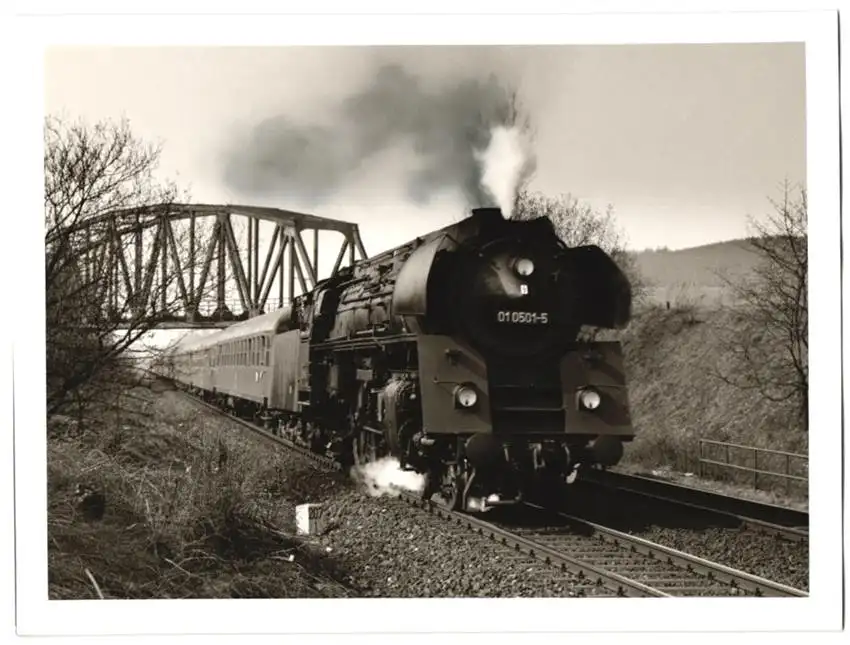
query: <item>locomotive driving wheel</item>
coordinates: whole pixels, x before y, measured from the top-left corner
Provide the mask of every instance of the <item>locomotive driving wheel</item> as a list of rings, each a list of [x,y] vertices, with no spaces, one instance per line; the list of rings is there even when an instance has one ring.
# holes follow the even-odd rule
[[[432,498],[439,506],[452,511],[462,510],[464,489],[466,481],[464,474],[461,468],[458,464],[454,463],[445,466],[441,471],[439,484],[437,488],[437,492]]]

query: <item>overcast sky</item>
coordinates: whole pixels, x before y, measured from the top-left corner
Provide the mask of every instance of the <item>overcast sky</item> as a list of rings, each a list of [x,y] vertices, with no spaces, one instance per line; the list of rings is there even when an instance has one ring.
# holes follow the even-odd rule
[[[293,124],[301,132],[322,132],[324,149],[319,150],[312,138],[301,139],[303,154],[287,154],[281,169],[298,174],[324,152],[352,151],[350,139],[336,122],[347,98],[375,86],[378,69],[394,63],[425,92],[437,93],[462,81],[483,83],[492,72],[502,84],[518,87],[520,102],[534,129],[537,162],[531,188],[549,194],[568,193],[602,208],[610,204],[631,248],[659,247],[682,248],[746,235],[746,216],[764,214],[784,179],[800,183],[806,179],[805,56],[803,44],[746,45],[651,45],[488,48],[453,47],[363,48],[67,48],[51,50],[46,59],[46,111],[90,119],[128,117],[136,135],[163,142],[162,170],[190,187],[193,202],[265,204],[359,222],[367,251],[374,253],[457,219],[465,205],[458,190],[428,190],[428,199],[411,200],[409,177],[420,165],[411,140],[389,139],[390,149],[376,153],[331,181],[319,204],[298,191],[282,176],[277,193],[251,184],[252,171],[234,179],[234,165],[246,168],[238,152],[257,136],[254,127],[264,122]],[[378,107],[358,119],[375,129],[385,117]],[[390,115],[413,108],[405,104],[386,111]],[[429,110],[429,102],[416,100],[416,109]]]

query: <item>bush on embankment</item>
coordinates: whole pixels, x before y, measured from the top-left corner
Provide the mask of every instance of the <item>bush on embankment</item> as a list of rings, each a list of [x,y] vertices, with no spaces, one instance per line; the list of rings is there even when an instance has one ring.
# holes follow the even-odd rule
[[[137,387],[122,394],[117,405],[92,404],[83,422],[63,415],[48,418],[48,555],[49,593],[50,599],[107,598],[314,597],[350,595],[324,560],[290,536],[294,501],[313,501],[322,488],[314,476],[283,462],[280,453],[236,432],[225,433],[226,421],[220,424],[174,392]],[[76,495],[78,483],[105,497],[106,510],[99,519],[86,518]]]

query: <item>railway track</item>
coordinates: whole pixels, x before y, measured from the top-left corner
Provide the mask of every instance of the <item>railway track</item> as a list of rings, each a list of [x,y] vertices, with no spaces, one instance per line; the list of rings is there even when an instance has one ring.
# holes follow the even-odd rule
[[[445,510],[411,495],[404,495],[409,502],[496,541],[569,571],[588,581],[588,587],[604,587],[621,596],[656,597],[683,596],[771,596],[806,597],[806,592],[762,578],[578,518],[530,504],[514,509],[514,513],[499,513],[487,521],[469,515]],[[523,515],[516,518],[516,510]]]
[[[692,596],[778,596],[807,597],[806,592],[740,571],[575,517],[531,504],[488,514],[488,520],[463,513],[446,510],[415,494],[403,492],[400,497],[412,505],[462,528],[475,532],[516,551],[539,559],[577,575],[582,582],[576,589],[579,596],[591,591],[596,595],[651,597]],[[186,393],[181,392],[199,405],[229,419],[266,440],[296,452],[328,470],[341,470],[340,463],[275,435],[247,420],[225,413],[218,408]]]
[[[808,541],[808,512],[712,492],[691,487],[641,476],[609,471],[591,470],[582,474],[582,485],[598,486],[670,505],[688,508],[698,512],[734,519],[744,528],[767,534],[773,534],[794,541]]]

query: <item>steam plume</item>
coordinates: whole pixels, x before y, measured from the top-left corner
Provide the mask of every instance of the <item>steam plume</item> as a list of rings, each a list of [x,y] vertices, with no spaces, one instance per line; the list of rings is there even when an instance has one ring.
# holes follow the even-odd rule
[[[482,183],[494,197],[504,216],[509,217],[512,213],[516,196],[519,190],[535,169],[535,160],[531,147],[531,142],[527,132],[516,125],[509,127],[499,125],[492,129],[490,144],[485,152],[476,154],[483,167]]]
[[[352,469],[352,476],[361,486],[366,493],[373,497],[388,496],[398,496],[404,490],[419,493],[424,489],[425,481],[424,476],[414,472],[401,470],[399,461],[395,458],[387,457]]]
[[[318,206],[330,198],[365,165],[378,162],[382,153],[401,146],[414,152],[416,160],[404,169],[404,183],[409,198],[420,204],[427,203],[435,193],[451,189],[459,190],[469,207],[501,205],[511,202],[517,185],[533,171],[535,160],[524,136],[529,127],[519,119],[516,96],[492,75],[486,79],[470,78],[430,88],[399,65],[382,66],[369,86],[343,100],[332,116],[331,125],[297,123],[283,115],[269,118],[256,125],[247,137],[234,142],[224,160],[223,177],[229,187],[244,193],[273,195],[288,194],[309,206]]]

